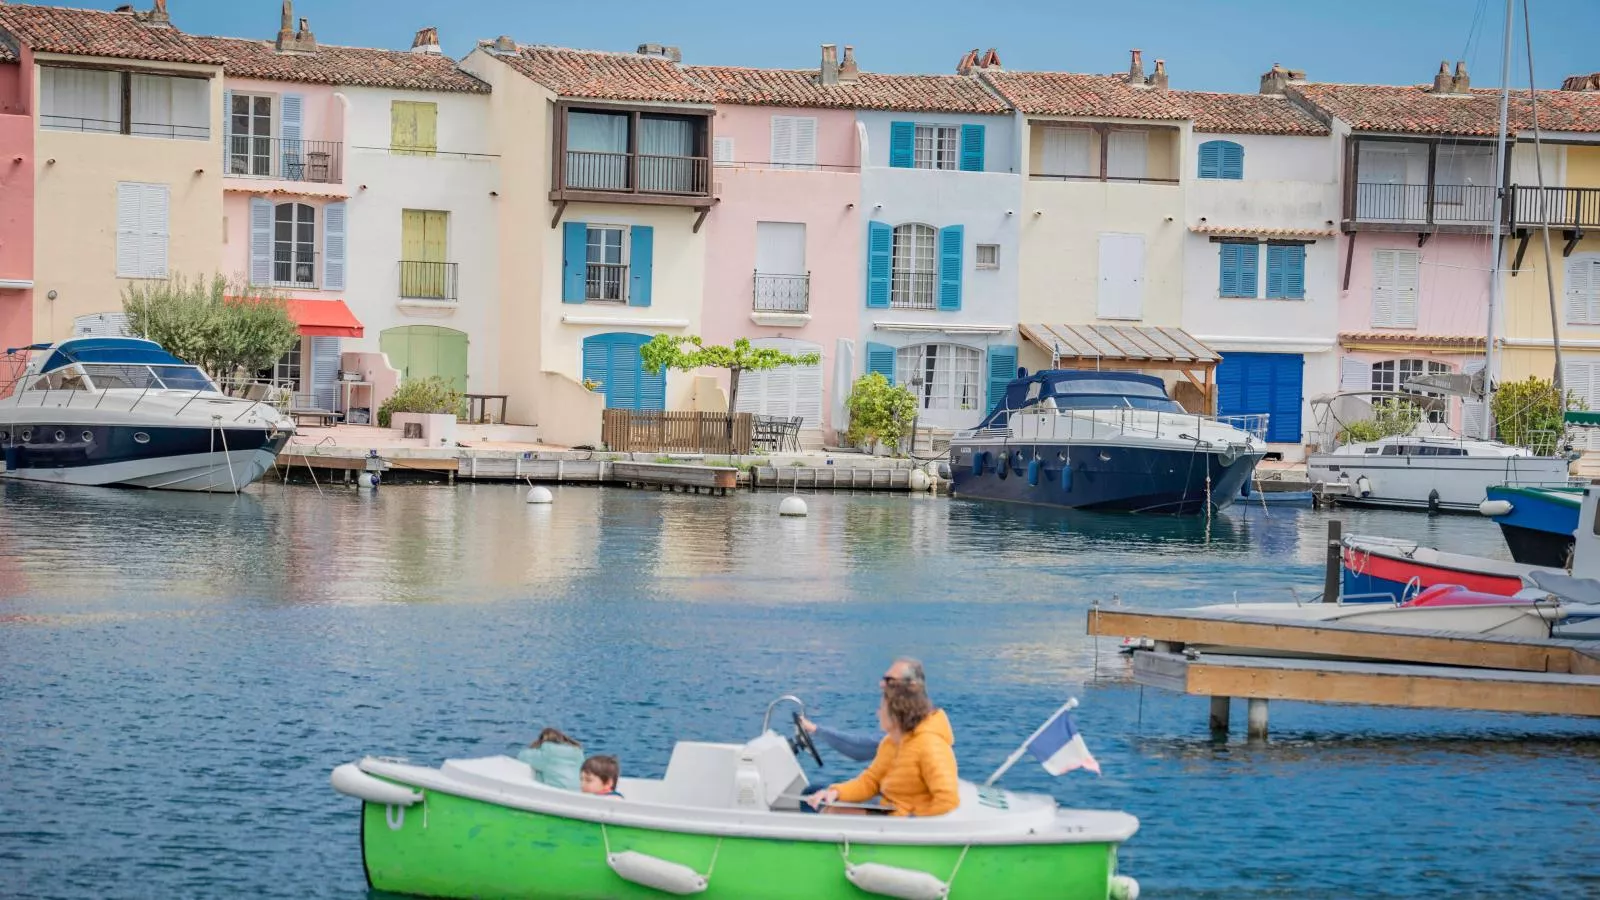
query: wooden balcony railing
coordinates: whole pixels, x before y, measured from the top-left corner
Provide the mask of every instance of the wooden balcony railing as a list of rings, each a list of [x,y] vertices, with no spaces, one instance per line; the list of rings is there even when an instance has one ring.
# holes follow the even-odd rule
[[[565,166],[559,183],[567,190],[580,191],[697,197],[707,196],[710,192],[710,161],[708,157],[636,154],[609,152],[568,150],[565,154]]]

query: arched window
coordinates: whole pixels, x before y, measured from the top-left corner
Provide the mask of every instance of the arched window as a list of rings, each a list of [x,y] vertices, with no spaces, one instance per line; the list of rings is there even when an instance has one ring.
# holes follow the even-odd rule
[[[1444,395],[1438,393],[1405,388],[1406,381],[1424,375],[1449,373],[1451,369],[1446,363],[1414,358],[1387,360],[1372,364],[1372,391],[1397,391],[1416,394],[1425,397],[1442,399]],[[1437,403],[1423,410],[1424,421],[1441,425],[1448,421],[1449,407],[1447,403]]]
[[[937,230],[930,226],[921,224],[903,224],[893,229],[891,299],[890,306],[896,308],[934,309],[936,305],[936,290],[938,282],[936,247]]]
[[[1214,140],[1200,144],[1198,177],[1202,179],[1215,179],[1242,180],[1244,150],[1242,146],[1234,142],[1222,140]]]
[[[289,202],[277,204],[275,210],[273,253],[273,280],[275,284],[300,287],[314,287],[316,283],[316,262],[315,257],[316,235],[315,209],[307,204]]]
[[[894,383],[908,387],[917,399],[919,410],[981,411],[984,404],[982,352],[974,348],[944,343],[930,343],[903,347],[896,351]]]

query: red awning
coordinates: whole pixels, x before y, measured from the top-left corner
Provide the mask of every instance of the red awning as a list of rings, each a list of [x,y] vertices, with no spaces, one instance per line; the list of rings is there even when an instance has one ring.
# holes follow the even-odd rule
[[[299,330],[302,335],[358,338],[364,336],[364,328],[342,300],[291,299],[285,301],[290,316],[299,326]]]

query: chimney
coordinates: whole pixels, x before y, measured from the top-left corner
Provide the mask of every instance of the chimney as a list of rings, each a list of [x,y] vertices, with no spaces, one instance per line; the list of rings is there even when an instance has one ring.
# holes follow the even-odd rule
[[[1131,59],[1126,81],[1130,84],[1145,84],[1145,76],[1142,61],[1142,51],[1134,48],[1131,52]]]
[[[1432,91],[1437,94],[1448,94],[1452,92],[1453,82],[1447,61],[1441,61],[1440,67],[1434,79],[1434,83]]]
[[[1564,79],[1561,89],[1565,91],[1600,91],[1600,73],[1592,73],[1594,74],[1569,76]]]
[[[281,11],[280,28],[278,32],[276,44],[280,52],[291,49],[294,41],[292,28],[293,16],[292,0],[283,0]]]
[[[971,74],[973,70],[982,67],[979,58],[979,52],[976,48],[967,52],[958,63],[956,71],[958,75],[967,75]]]
[[[821,44],[821,66],[819,74],[819,84],[826,86],[832,86],[837,84],[839,80],[839,68],[836,44]]]
[[[637,55],[652,56],[666,59],[674,63],[681,63],[681,52],[679,48],[674,46],[651,43],[637,45],[636,51]]]
[[[1470,79],[1464,61],[1458,60],[1453,78],[1452,89],[1454,93],[1462,94],[1466,94],[1470,93]]]
[[[499,35],[492,43],[489,48],[489,52],[498,55],[514,55],[519,51],[515,42],[509,35]]]
[[[134,13],[134,7],[130,4],[122,4],[114,8],[114,13]]]
[[[1155,62],[1155,68],[1153,73],[1149,78],[1148,83],[1151,88],[1157,90],[1166,90],[1168,87],[1168,77],[1163,59],[1157,59]]]
[[[432,55],[441,55],[441,48],[436,27],[429,26],[421,29],[416,33],[411,50],[412,53]]]
[[[853,54],[853,45],[845,45],[843,57],[839,66],[838,80],[840,84],[856,84],[859,78],[859,70]]]
[[[146,14],[145,19],[146,24],[162,26],[170,25],[170,18],[166,6],[166,0],[154,0],[152,9]]]
[[[1000,71],[1002,67],[1000,59],[995,48],[989,48],[980,67],[985,70]]]

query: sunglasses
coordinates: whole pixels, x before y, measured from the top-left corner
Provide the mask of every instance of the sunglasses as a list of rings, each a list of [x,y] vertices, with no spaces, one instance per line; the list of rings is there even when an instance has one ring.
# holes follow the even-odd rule
[[[909,679],[898,678],[891,675],[885,675],[881,677],[881,684],[885,685],[885,686],[898,683],[905,683],[909,682]]]

